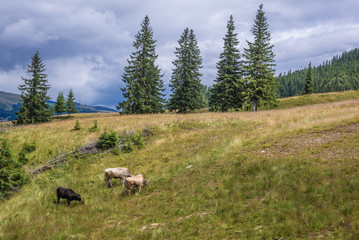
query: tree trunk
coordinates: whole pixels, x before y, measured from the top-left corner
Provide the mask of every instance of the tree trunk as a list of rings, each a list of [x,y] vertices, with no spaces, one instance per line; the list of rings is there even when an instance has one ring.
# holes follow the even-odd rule
[[[257,112],[257,103],[255,103],[257,102],[253,103],[253,111],[256,112]]]

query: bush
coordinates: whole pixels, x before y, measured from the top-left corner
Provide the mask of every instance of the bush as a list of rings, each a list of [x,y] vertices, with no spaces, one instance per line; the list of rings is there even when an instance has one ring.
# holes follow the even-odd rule
[[[122,148],[123,152],[128,153],[132,152],[134,149],[134,148],[132,143],[129,139]]]
[[[25,143],[22,147],[21,151],[19,153],[19,162],[23,164],[26,164],[29,160],[26,156],[27,153],[30,153],[35,151],[36,149],[36,144],[34,143],[31,144]]]
[[[135,145],[139,148],[145,147],[144,146],[144,144],[142,136],[138,133],[137,133],[131,137],[131,139],[134,144]]]
[[[73,130],[81,130],[81,128],[80,124],[78,120],[76,120],[76,122],[74,126]]]
[[[10,145],[8,140],[2,139],[0,149],[0,199],[4,198],[9,195],[26,182],[27,178],[24,171],[22,167],[23,163],[21,161],[20,163],[14,160],[13,155],[10,149]],[[26,149],[27,149],[28,145],[26,145]],[[24,152],[27,150],[22,150]],[[25,147],[22,148],[25,149]]]
[[[94,123],[94,125],[90,128],[89,129],[90,132],[94,132],[99,130],[97,123],[97,120],[95,120]]]
[[[118,145],[119,138],[117,134],[114,132],[108,133],[104,132],[99,138],[98,145],[103,149],[107,149],[112,148]]]

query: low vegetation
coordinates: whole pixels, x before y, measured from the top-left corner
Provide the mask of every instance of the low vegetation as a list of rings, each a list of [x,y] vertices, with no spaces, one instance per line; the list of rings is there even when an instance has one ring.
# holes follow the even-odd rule
[[[222,113],[173,114],[124,115],[112,114],[80,114],[74,115],[83,127],[77,131],[71,131],[76,121],[71,119],[36,125],[29,125],[9,129],[1,133],[7,140],[16,160],[25,143],[37,146],[33,152],[25,153],[28,159],[27,168],[33,169],[54,157],[78,148],[96,140],[105,133],[140,132],[144,129],[151,129],[151,137],[142,148],[136,147],[130,152],[90,154],[71,160],[67,165],[55,168],[39,174],[23,186],[22,190],[10,198],[0,202],[0,239],[149,239],[208,238],[231,239],[315,239],[355,239],[359,232],[359,203],[358,145],[359,137],[359,99],[354,99],[271,111]],[[122,186],[115,183],[113,188],[107,188],[104,181],[103,170],[112,167],[127,167],[133,175],[142,174],[150,183],[139,192],[127,197]],[[56,190],[60,186],[70,188],[81,195],[83,202],[73,202],[68,207],[65,201],[57,205]],[[93,132],[87,131],[97,118],[100,130]]]

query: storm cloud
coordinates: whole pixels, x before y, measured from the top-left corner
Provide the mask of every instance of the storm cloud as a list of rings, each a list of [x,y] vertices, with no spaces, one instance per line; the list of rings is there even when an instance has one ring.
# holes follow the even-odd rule
[[[246,40],[252,41],[251,28],[259,5],[263,3],[272,36],[276,58],[276,74],[305,67],[312,61],[313,65],[318,65],[338,54],[358,47],[359,39],[359,16],[356,12],[359,7],[359,2],[355,0],[332,1],[322,0],[313,1],[305,0],[300,1],[292,0],[259,1],[255,0],[196,0],[180,0],[176,1],[156,0],[147,1],[143,0],[106,0],[102,1],[88,0],[80,0],[44,1],[40,0],[26,1],[14,0],[10,1],[1,1],[0,18],[0,90],[19,94],[17,87],[22,84],[21,77],[27,77],[27,66],[31,61],[31,56],[38,50],[45,65],[51,87],[49,94],[54,100],[60,90],[66,93],[73,88],[77,101],[86,104],[112,106],[117,105],[121,98],[122,74],[130,55],[134,50],[132,46],[135,36],[145,15],[149,16],[157,43],[156,51],[159,56],[157,63],[163,71],[165,85],[170,81],[175,48],[183,29],[187,27],[193,29],[197,37],[203,59],[203,84],[211,85],[216,76],[216,64],[223,47],[223,40],[229,15],[233,15],[240,44],[241,52],[246,46]]]

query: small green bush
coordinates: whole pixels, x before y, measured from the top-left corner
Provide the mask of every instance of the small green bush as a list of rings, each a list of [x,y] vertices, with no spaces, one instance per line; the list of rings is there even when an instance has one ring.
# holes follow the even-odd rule
[[[81,130],[81,128],[80,124],[78,120],[76,120],[76,122],[74,126],[73,130]]]
[[[144,146],[144,144],[142,136],[138,133],[134,134],[131,138],[131,140],[134,144],[135,145],[139,148],[143,148]]]
[[[0,152],[0,199],[5,198],[13,192],[27,181],[27,177],[22,167],[22,164],[14,160],[13,155],[11,151],[9,142],[5,139],[1,139]]]
[[[132,152],[134,149],[132,142],[133,141],[128,140],[122,148],[123,152],[128,153]]]
[[[99,137],[98,143],[99,145],[102,149],[109,149],[114,147],[118,145],[119,138],[117,134],[114,132],[109,133],[105,132]]]
[[[99,130],[97,122],[97,120],[95,120],[94,123],[94,125],[90,128],[89,129],[90,132],[94,132]]]
[[[20,150],[18,159],[21,164],[26,164],[29,160],[26,156],[27,153],[30,153],[35,151],[36,149],[36,144],[34,143],[28,144],[30,143],[27,143],[23,144],[21,151]]]

